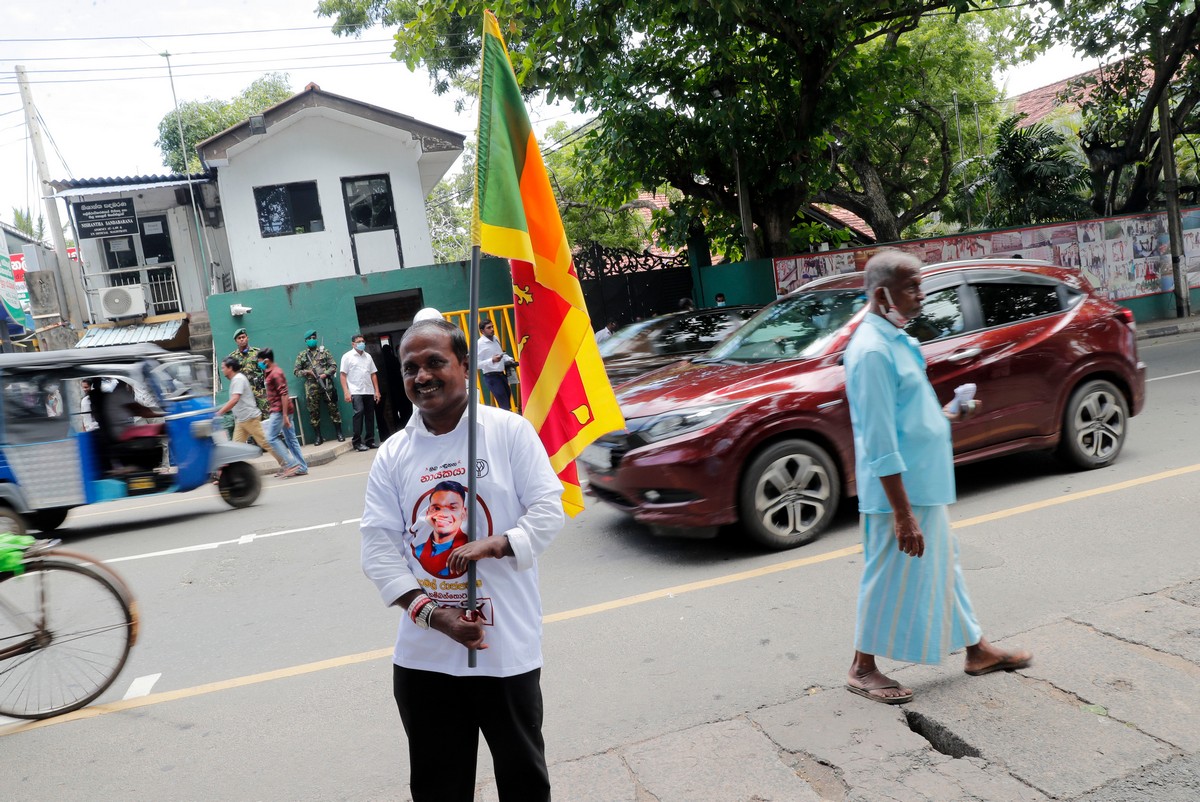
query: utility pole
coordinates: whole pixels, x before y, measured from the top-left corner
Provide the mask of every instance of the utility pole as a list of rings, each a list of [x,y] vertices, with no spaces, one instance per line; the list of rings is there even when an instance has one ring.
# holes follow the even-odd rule
[[[1177,318],[1190,317],[1190,288],[1187,273],[1183,266],[1182,253],[1183,240],[1178,192],[1178,178],[1173,143],[1173,136],[1169,92],[1168,87],[1163,90],[1159,100],[1158,111],[1160,131],[1160,153],[1162,158],[1163,184],[1165,199]],[[1160,33],[1157,42],[1160,64],[1164,58],[1163,43]]]
[[[750,203],[750,192],[748,184],[744,179],[740,167],[738,149],[735,145],[733,152],[739,209],[744,238],[746,243],[745,259],[750,260],[759,259],[761,255],[754,234]]]
[[[65,299],[66,309],[59,312],[63,322],[69,322],[77,331],[82,330],[85,322],[79,295],[82,285],[73,262],[68,256],[66,243],[53,190],[50,181],[49,170],[42,142],[42,130],[23,65],[17,65],[15,70],[31,144],[33,151],[47,220],[54,244],[56,261],[58,268],[57,277],[62,284],[60,297]]]

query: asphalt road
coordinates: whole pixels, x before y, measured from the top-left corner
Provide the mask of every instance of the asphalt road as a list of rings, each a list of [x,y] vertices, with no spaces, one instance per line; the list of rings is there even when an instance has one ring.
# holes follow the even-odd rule
[[[351,453],[299,480],[270,480],[256,507],[230,511],[212,491],[84,508],[71,516],[61,533],[67,544],[110,561],[136,590],[142,614],[142,637],[122,675],[96,707],[36,725],[0,723],[0,770],[7,797],[31,800],[403,799],[407,765],[403,735],[390,696],[390,648],[399,612],[383,607],[358,566],[357,522],[370,455]],[[859,559],[856,517],[848,506],[824,538],[797,551],[764,555],[729,541],[658,540],[614,511],[595,504],[567,526],[540,564],[546,621],[546,736],[552,764],[800,696],[808,688],[840,685],[850,658]],[[973,602],[989,637],[1001,640],[1086,607],[1200,576],[1200,544],[1196,532],[1200,387],[1200,335],[1142,342],[1141,357],[1151,366],[1147,410],[1135,420],[1119,463],[1105,470],[1073,474],[1045,455],[1022,455],[960,470],[960,500],[953,510]]]

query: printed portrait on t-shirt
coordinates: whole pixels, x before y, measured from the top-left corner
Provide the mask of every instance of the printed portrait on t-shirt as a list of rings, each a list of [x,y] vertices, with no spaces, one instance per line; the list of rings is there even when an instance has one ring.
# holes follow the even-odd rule
[[[418,500],[414,510],[412,533],[418,537],[423,530],[427,535],[424,539],[414,540],[411,547],[413,555],[424,570],[434,577],[450,579],[462,576],[466,571],[454,571],[448,565],[449,555],[456,549],[468,543],[468,537],[464,529],[467,522],[467,488],[457,481],[448,480],[440,482]],[[485,537],[490,535],[490,516],[484,514],[485,530],[480,534]],[[484,501],[480,497],[477,501],[486,512]]]

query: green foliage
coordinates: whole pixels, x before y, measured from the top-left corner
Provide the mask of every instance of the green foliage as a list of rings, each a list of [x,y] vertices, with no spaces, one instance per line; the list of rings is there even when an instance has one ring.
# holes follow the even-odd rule
[[[43,216],[39,214],[35,222],[30,208],[21,209],[13,206],[12,212],[14,228],[39,241],[44,241],[47,234],[46,224]]]
[[[881,47],[873,59],[861,57],[868,44],[904,38],[929,11],[961,13],[993,3],[976,0],[811,0],[787,5],[730,0],[699,4],[691,0],[577,0],[498,0],[492,5],[506,36],[512,62],[525,91],[572,102],[577,111],[595,116],[598,130],[580,146],[604,181],[587,179],[593,198],[618,209],[641,187],[673,186],[694,203],[678,213],[710,214],[702,221],[718,228],[727,215],[738,216],[739,202],[733,152],[740,154],[742,178],[749,188],[751,210],[767,255],[788,252],[799,211],[831,178],[827,165],[835,127],[849,109],[869,109],[860,124],[890,119],[896,108],[876,103],[885,87],[879,71],[898,69],[899,49]],[[475,0],[321,0],[318,13],[336,18],[335,30],[354,34],[375,23],[398,27],[394,58],[430,70],[437,92],[474,77],[478,62],[481,4]],[[690,219],[675,228],[691,229]]]
[[[446,263],[469,260],[472,245],[471,230],[475,167],[475,148],[473,142],[467,142],[464,152],[459,161],[459,171],[443,178],[436,186],[424,203],[432,242],[434,263]]]
[[[982,159],[983,174],[962,191],[967,199],[976,199],[986,191],[990,197],[990,209],[980,223],[983,228],[1015,227],[1083,218],[1091,215],[1085,199],[1088,182],[1086,168],[1069,149],[1062,133],[1042,122],[1019,128],[1022,117],[1014,115],[1004,120],[997,129],[994,152]]]
[[[179,105],[178,118],[174,109],[163,117],[158,126],[158,138],[155,144],[161,151],[164,165],[176,173],[196,172],[202,169],[195,145],[292,96],[289,77],[281,73],[268,73],[257,79],[231,100],[204,99],[184,102]],[[183,121],[184,145],[180,144],[178,119]],[[184,151],[187,155],[186,165],[183,157]]]
[[[861,74],[873,79],[855,91],[856,103],[849,105],[833,129],[836,137],[830,148],[828,187],[817,193],[817,199],[844,207],[868,221],[880,242],[900,240],[903,230],[940,208],[952,188],[952,167],[969,153],[977,153],[985,137],[990,138],[1001,116],[996,100],[1001,99],[991,74],[1018,61],[1018,47],[1009,33],[1020,17],[1015,10],[1002,10],[959,19],[944,16],[925,19],[915,30],[898,39],[876,40],[860,48]]]
[[[638,212],[637,190],[616,196],[611,192],[598,191],[597,179],[605,173],[606,165],[595,162],[588,155],[587,143],[593,132],[573,132],[566,123],[559,121],[548,128],[541,144],[545,164],[560,209],[569,244],[576,249],[587,243],[596,243],[608,247],[618,247],[641,251],[650,241],[650,228],[646,218]]]
[[[1054,13],[1028,17],[1023,33],[1026,41],[1042,44],[1058,41],[1067,43],[1078,53],[1099,58],[1106,63],[1098,75],[1076,82],[1062,98],[1078,105],[1083,113],[1079,139],[1089,165],[1092,210],[1101,215],[1144,211],[1160,201],[1162,160],[1157,122],[1158,104],[1163,97],[1168,98],[1175,135],[1200,134],[1200,62],[1194,57],[1200,47],[1200,11],[1193,0],[1053,0]]]

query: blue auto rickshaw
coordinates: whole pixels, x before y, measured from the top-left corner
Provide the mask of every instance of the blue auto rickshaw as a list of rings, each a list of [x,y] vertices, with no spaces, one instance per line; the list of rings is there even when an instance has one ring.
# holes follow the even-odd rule
[[[214,431],[214,408],[208,380],[208,362],[203,356],[166,351],[150,344],[16,354],[0,354],[0,531],[23,533],[28,528],[49,532],[61,525],[71,508],[134,496],[186,492],[216,481],[222,498],[235,509],[252,505],[261,491],[261,478],[250,461],[263,453],[257,446],[225,441],[223,431]]]

